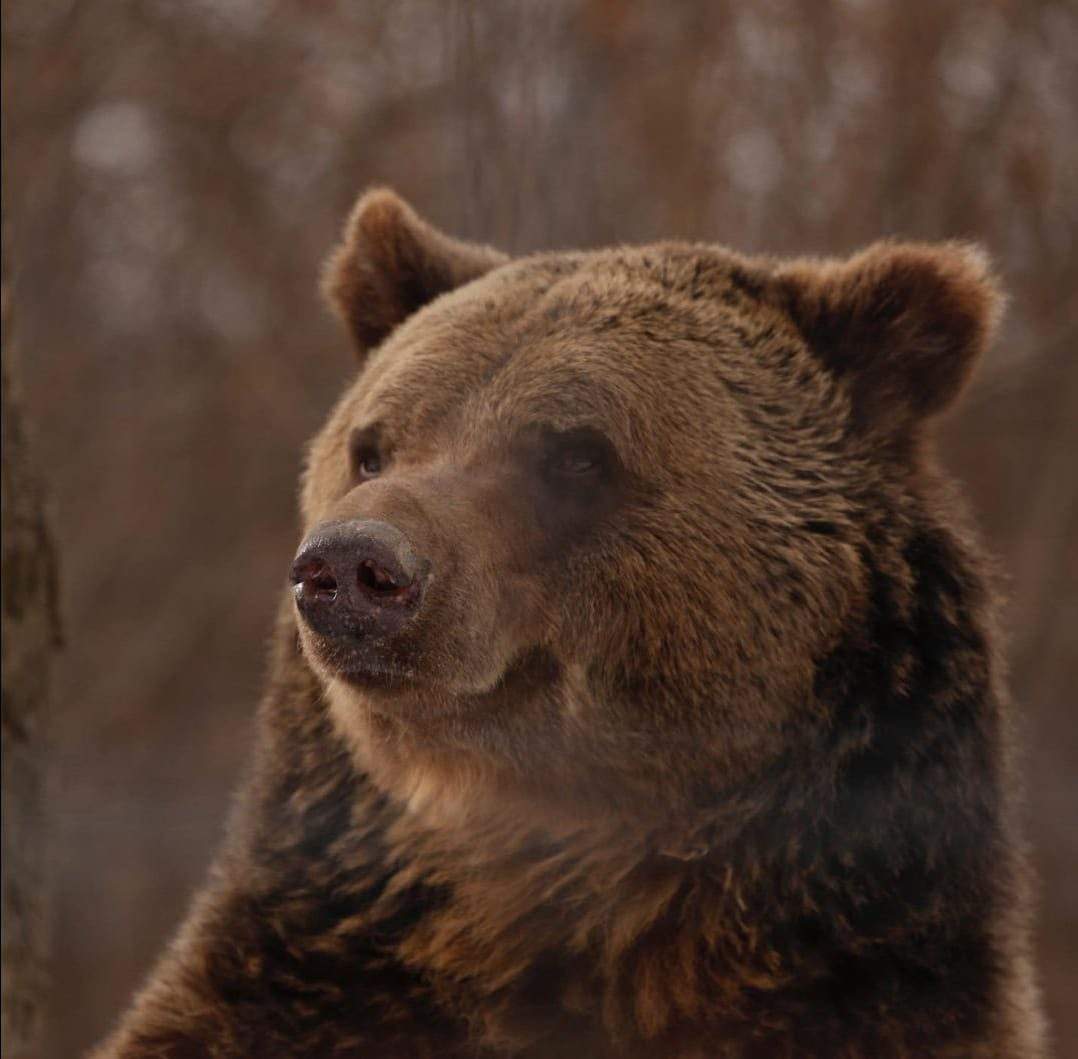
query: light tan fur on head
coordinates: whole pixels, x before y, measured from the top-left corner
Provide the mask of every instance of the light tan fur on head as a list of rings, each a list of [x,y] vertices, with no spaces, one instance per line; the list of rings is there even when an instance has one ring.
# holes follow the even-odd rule
[[[857,547],[868,503],[903,504],[900,468],[866,472],[877,456],[868,437],[897,434],[951,402],[994,327],[1000,299],[978,252],[959,245],[879,244],[845,262],[748,260],[718,247],[677,245],[536,257],[515,262],[435,232],[389,191],[374,191],[360,198],[324,283],[364,354],[375,351],[312,449],[304,500],[308,525],[331,516],[397,519],[436,558],[434,570],[455,571],[432,589],[429,621],[409,651],[417,694],[333,686],[339,716],[353,716],[382,747],[375,770],[407,789],[431,791],[438,775],[457,798],[480,775],[529,792],[553,787],[578,806],[606,790],[636,810],[654,804],[652,785],[662,781],[667,813],[710,775],[733,781],[781,753],[781,733],[798,715],[812,716],[812,667],[865,596]],[[545,502],[509,458],[523,436],[539,429],[594,429],[610,440],[621,476],[614,508],[546,555],[540,522]],[[349,432],[378,419],[394,466],[382,479],[354,489],[346,457]],[[857,483],[875,477],[876,498]]]

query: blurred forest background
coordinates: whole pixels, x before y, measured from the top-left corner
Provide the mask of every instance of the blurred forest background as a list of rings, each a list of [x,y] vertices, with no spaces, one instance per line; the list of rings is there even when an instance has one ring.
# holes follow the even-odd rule
[[[1013,296],[1005,328],[964,407],[942,430],[944,459],[962,479],[1010,585],[1006,622],[1014,691],[1027,743],[1028,817],[1043,888],[1036,946],[1060,1056],[1078,1056],[1078,356],[1078,7],[1073,0],[779,0],[623,3],[618,0],[341,0],[4,0],[5,215],[25,397],[52,506],[60,562],[67,645],[55,678],[47,816],[54,919],[45,1059],[74,1057],[106,1030],[177,923],[210,858],[249,745],[271,618],[297,538],[294,498],[303,447],[353,369],[347,343],[316,297],[317,272],[358,189],[388,182],[447,230],[517,251],[672,237],[723,242],[746,251],[845,252],[881,235],[977,238],[991,250]]]

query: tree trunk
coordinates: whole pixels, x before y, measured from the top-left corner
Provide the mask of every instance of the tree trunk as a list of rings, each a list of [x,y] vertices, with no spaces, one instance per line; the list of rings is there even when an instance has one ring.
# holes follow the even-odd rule
[[[27,431],[16,377],[10,319],[10,290],[5,275],[2,298],[2,560],[2,897],[2,999],[0,1017],[4,1054],[15,1059],[39,1055],[41,1045],[47,938],[45,847],[42,816],[44,752],[43,743],[51,661],[59,645],[55,554],[45,517],[40,486],[27,454]]]

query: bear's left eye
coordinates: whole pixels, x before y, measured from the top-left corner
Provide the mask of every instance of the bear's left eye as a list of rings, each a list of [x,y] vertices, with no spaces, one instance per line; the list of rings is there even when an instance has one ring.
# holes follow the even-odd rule
[[[580,431],[548,437],[544,468],[548,476],[564,481],[585,481],[602,475],[610,460],[609,445],[592,431]]]
[[[589,428],[568,430],[542,430],[535,467],[538,488],[533,495],[536,501],[534,513],[548,546],[556,554],[571,541],[582,540],[587,531],[612,511],[625,495],[629,481],[611,441],[599,431]]]
[[[583,476],[598,470],[599,466],[599,456],[597,452],[583,448],[568,448],[555,454],[547,463],[548,470],[558,475],[575,476]]]

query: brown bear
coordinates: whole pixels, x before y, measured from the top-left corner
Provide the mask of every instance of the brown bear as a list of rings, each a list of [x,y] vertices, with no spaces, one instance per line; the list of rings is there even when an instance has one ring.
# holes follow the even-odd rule
[[[351,331],[362,367],[312,445],[302,493],[304,534],[279,619],[255,762],[212,874],[179,935],[99,1057],[543,1056],[590,1057],[1036,1057],[1044,1051],[1026,939],[1025,869],[1015,828],[1006,703],[984,563],[931,450],[931,420],[954,402],[995,328],[1001,300],[981,253],[965,245],[881,243],[845,261],[750,259],[711,245],[666,244],[512,259],[436,232],[389,190],[362,196],[325,275],[325,291]]]

